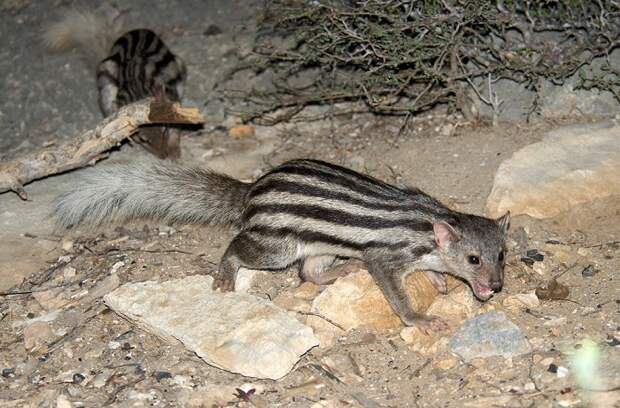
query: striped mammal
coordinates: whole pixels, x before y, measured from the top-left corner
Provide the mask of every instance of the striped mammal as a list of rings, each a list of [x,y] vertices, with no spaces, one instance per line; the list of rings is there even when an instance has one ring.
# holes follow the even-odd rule
[[[88,65],[96,65],[95,69],[99,96],[98,101],[102,112],[106,117],[114,113],[123,106],[147,97],[162,97],[174,102],[181,101],[183,94],[183,88],[186,77],[186,69],[182,60],[171,51],[157,34],[147,29],[135,29],[118,36],[112,33],[116,30],[102,18],[90,12],[75,10],[68,10],[63,18],[49,26],[44,35],[44,40],[50,50],[59,51],[78,49],[87,60]],[[175,159],[180,157],[180,146],[181,128],[157,125],[141,127],[134,139],[149,151],[158,157]]]
[[[362,259],[394,310],[405,324],[438,330],[446,326],[439,318],[418,313],[413,310],[402,285],[406,274],[410,269],[424,270],[438,289],[443,292],[447,289],[443,273],[452,274],[468,282],[478,299],[485,300],[502,287],[505,256],[505,235],[510,218],[509,213],[497,220],[453,211],[420,190],[400,188],[340,166],[320,161],[299,159],[283,163],[251,183],[245,183],[215,172],[168,163],[139,162],[97,169],[80,185],[60,198],[55,208],[58,225],[63,228],[70,228],[79,224],[94,225],[148,218],[173,223],[195,223],[228,225],[236,229],[237,233],[221,260],[214,286],[223,290],[232,290],[238,268],[245,267],[255,269],[278,270],[300,262],[302,275],[310,280],[322,281],[336,256]]]

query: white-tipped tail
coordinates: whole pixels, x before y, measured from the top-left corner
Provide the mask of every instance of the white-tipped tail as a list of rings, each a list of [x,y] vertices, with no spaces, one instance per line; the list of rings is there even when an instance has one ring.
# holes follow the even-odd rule
[[[119,34],[118,30],[110,19],[91,11],[79,9],[68,9],[63,12],[58,20],[48,25],[44,31],[42,38],[45,45],[50,51],[61,52],[77,49],[89,63],[93,66],[106,57],[113,42]]]
[[[133,163],[97,167],[90,170],[71,191],[58,198],[53,212],[58,227],[65,229],[80,225],[98,226],[102,224],[119,223],[140,219],[148,219],[176,224],[199,224],[240,225],[246,191],[250,185],[234,179],[211,171],[183,166],[169,162],[146,160]]]

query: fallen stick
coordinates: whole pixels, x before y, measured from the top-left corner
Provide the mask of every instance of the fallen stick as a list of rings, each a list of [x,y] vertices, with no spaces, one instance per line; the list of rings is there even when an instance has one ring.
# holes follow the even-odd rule
[[[107,156],[106,152],[113,147],[118,145],[137,131],[138,126],[149,124],[202,124],[204,120],[197,108],[183,108],[178,104],[163,99],[149,98],[125,106],[117,112],[103,120],[96,128],[88,131],[66,144],[53,149],[47,148],[18,158],[5,163],[0,164],[0,194],[9,191],[17,193],[21,199],[27,200],[28,196],[23,187],[27,183],[55,174],[89,165]]]

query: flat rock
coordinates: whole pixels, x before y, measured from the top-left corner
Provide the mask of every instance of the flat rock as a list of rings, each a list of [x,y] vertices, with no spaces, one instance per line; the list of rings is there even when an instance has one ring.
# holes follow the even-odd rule
[[[310,328],[302,324],[271,302],[248,294],[236,293],[218,293],[211,290],[213,279],[207,276],[197,275],[160,283],[152,281],[126,284],[104,297],[105,303],[116,312],[126,317],[148,331],[170,341],[178,340],[208,363],[219,368],[251,377],[277,379],[287,374],[302,355],[318,343]]]
[[[487,214],[492,217],[498,217],[510,210],[514,215],[523,214],[538,218],[552,217],[575,206],[606,197],[620,195],[620,126],[612,123],[604,124],[562,127],[547,134],[542,141],[525,147],[514,153],[512,157],[501,164],[496,174],[493,188],[487,202]]]
[[[235,284],[235,292],[242,293],[247,293],[255,284],[260,278],[269,274],[269,272],[265,271],[243,268],[243,267],[238,270],[236,277]]]
[[[453,334],[449,341],[449,345],[450,351],[458,355],[467,361],[477,358],[482,358],[496,356],[501,356],[508,358],[531,352],[531,346],[520,328],[506,318],[506,314],[496,311],[492,311],[478,315],[467,321]]]

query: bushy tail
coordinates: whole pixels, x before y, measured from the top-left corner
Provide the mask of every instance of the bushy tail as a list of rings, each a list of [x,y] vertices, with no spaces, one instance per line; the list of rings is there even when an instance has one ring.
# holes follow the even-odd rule
[[[66,229],[79,225],[96,226],[104,224],[125,222],[141,219],[149,219],[174,224],[240,225],[245,196],[250,184],[208,170],[186,167],[169,162],[146,160],[133,163],[97,167],[89,172],[72,190],[58,198],[53,212],[58,228]]]
[[[111,46],[120,32],[120,28],[111,17],[106,17],[100,13],[79,9],[68,9],[63,11],[60,18],[46,27],[42,37],[44,44],[52,52],[62,52],[77,49],[86,61],[88,65],[95,66],[107,56]]]

